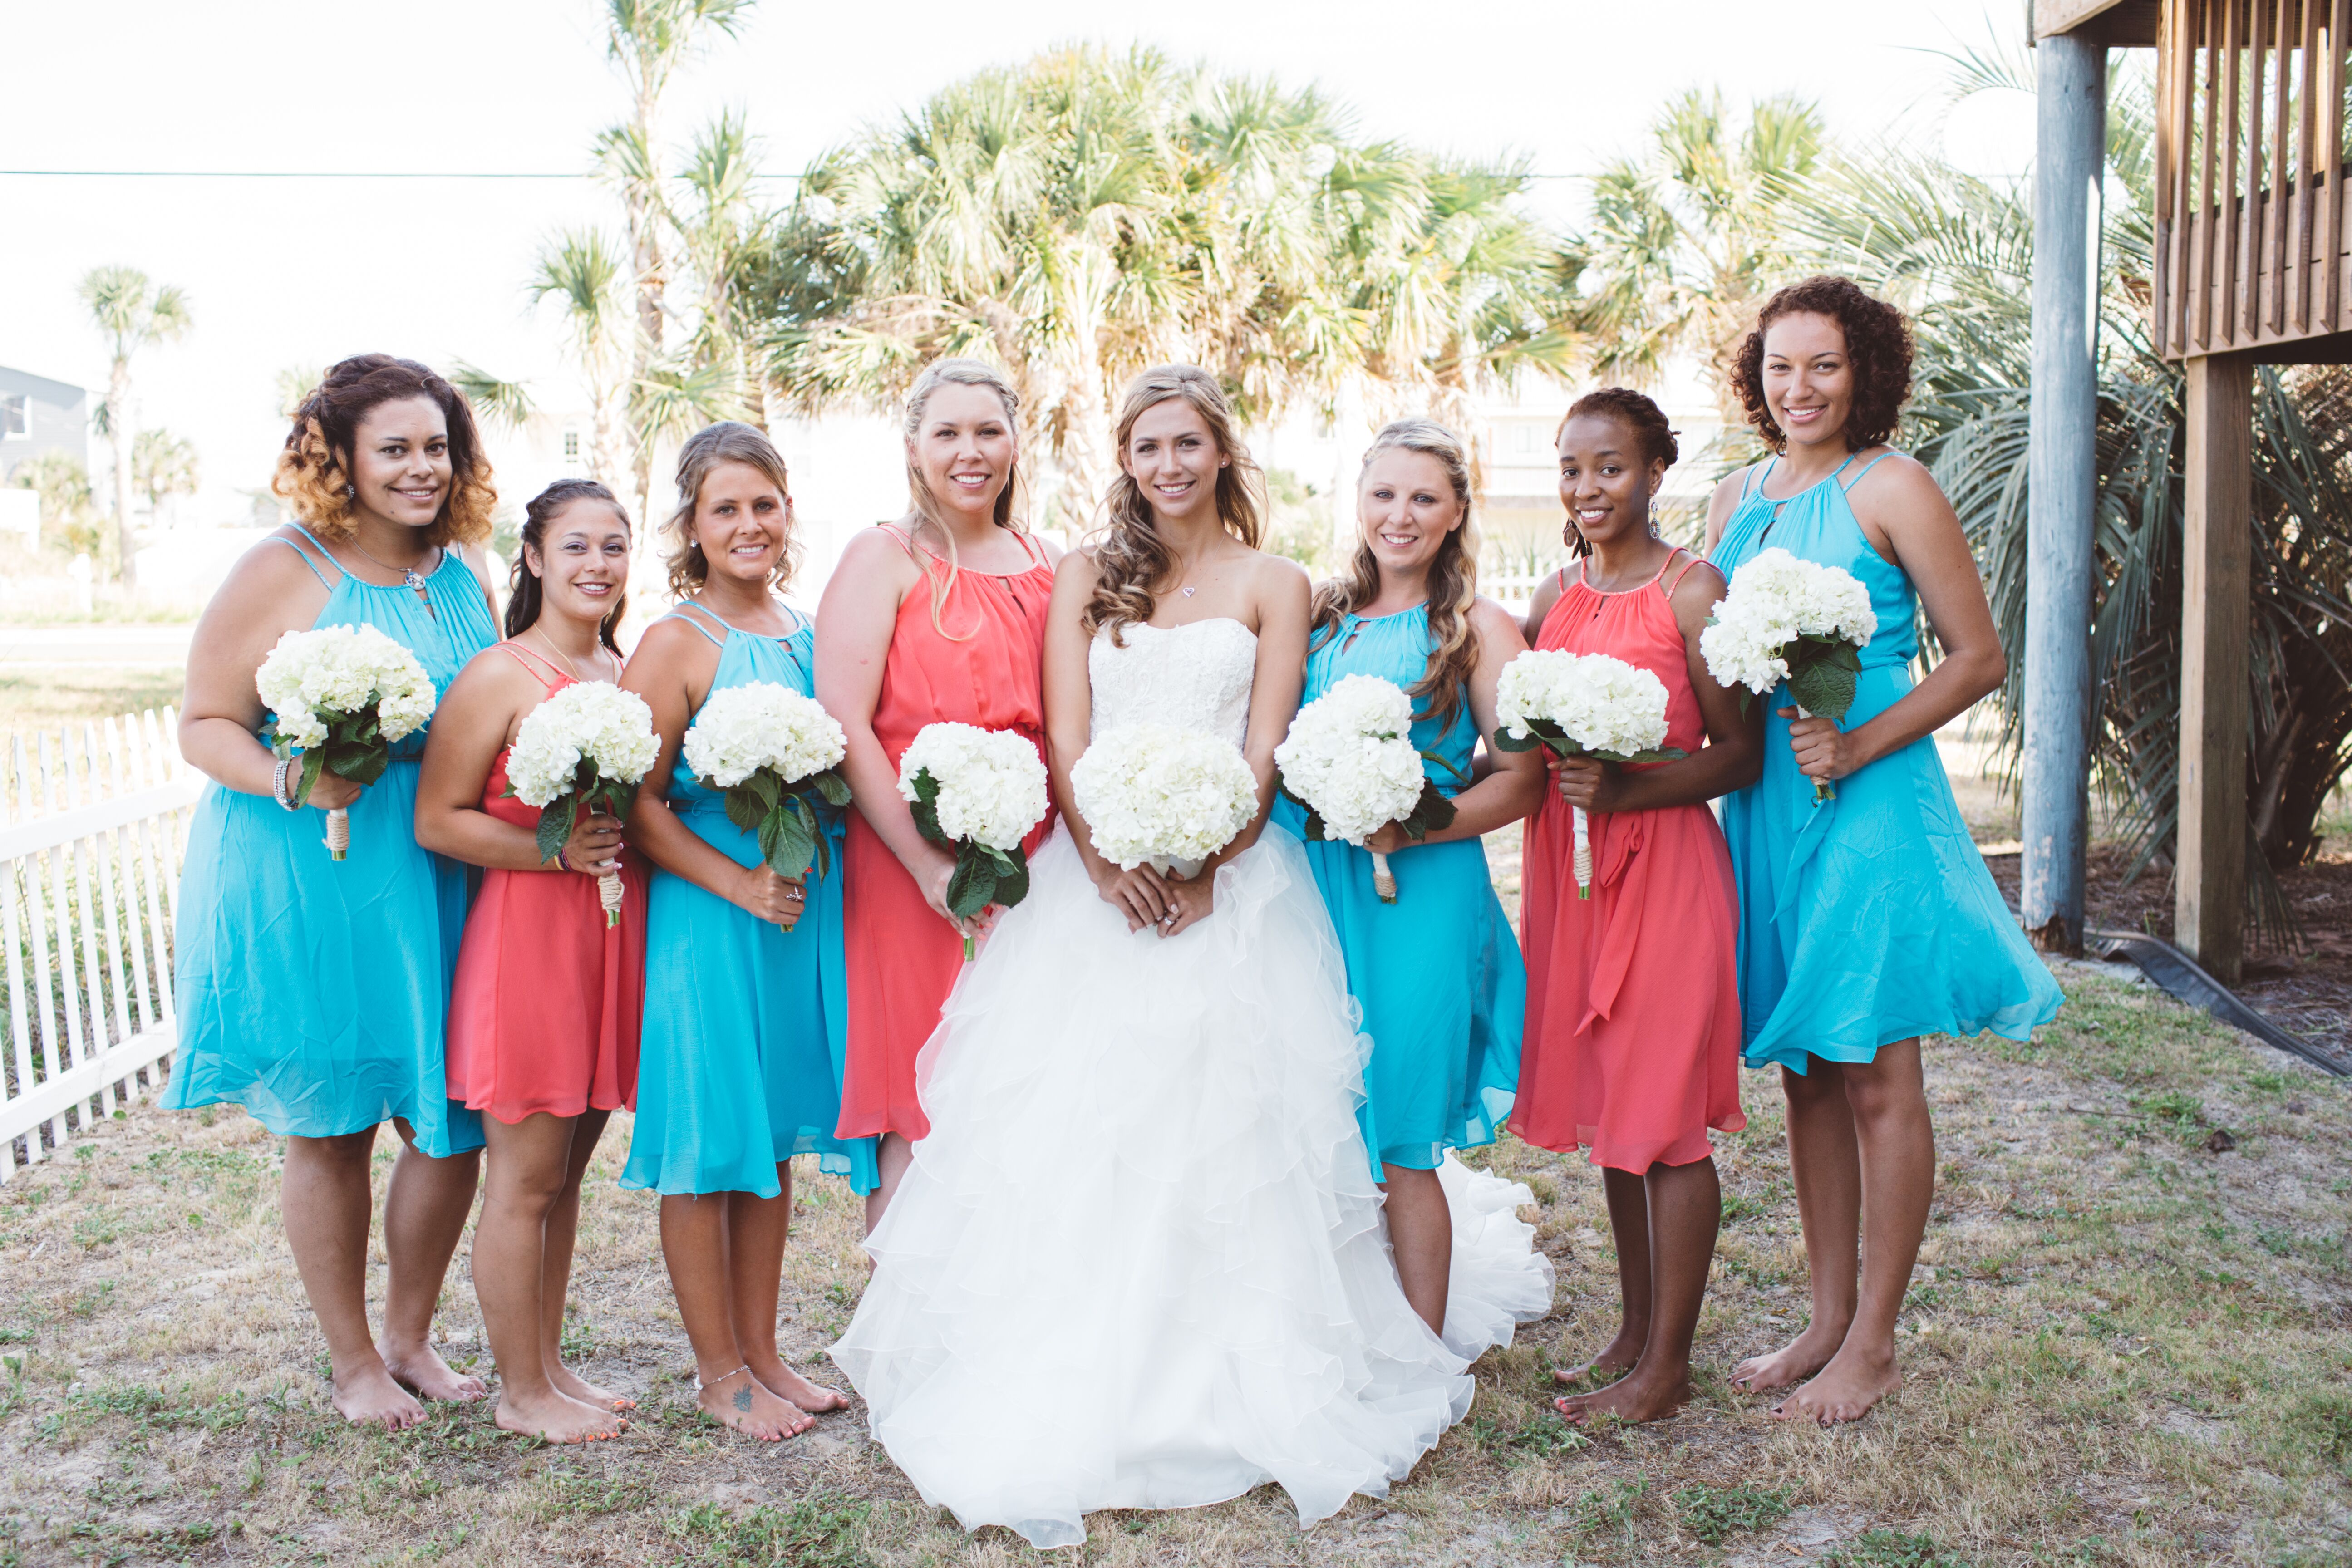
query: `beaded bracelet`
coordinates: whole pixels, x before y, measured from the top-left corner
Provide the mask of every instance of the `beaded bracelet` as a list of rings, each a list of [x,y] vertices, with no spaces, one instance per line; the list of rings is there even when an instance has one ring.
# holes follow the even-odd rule
[[[280,759],[276,763],[271,792],[273,799],[286,811],[292,812],[298,809],[288,790],[289,771],[293,764],[291,759]]]

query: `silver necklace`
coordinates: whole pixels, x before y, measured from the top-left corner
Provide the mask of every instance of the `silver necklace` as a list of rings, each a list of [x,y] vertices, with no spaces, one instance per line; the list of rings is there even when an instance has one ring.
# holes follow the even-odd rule
[[[431,605],[426,579],[411,567],[395,566],[376,557],[361,543],[355,533],[349,539],[352,546],[366,559],[384,571],[401,573],[403,580],[400,585],[415,592],[425,605],[429,615],[435,614]]]

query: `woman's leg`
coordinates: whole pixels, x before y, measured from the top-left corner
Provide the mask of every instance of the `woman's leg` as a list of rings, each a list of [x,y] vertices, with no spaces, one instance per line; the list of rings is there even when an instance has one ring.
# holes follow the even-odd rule
[[[1935,1174],[1934,1133],[1925,1094],[1920,1051],[1916,1038],[1883,1047],[1871,1063],[1845,1066],[1844,1085],[1867,1203],[1863,1205],[1862,1285],[1843,1341],[1819,1374],[1778,1406],[1773,1414],[1833,1422],[1856,1420],[1900,1384],[1894,1333],[1931,1206]]]
[[[1564,1415],[1579,1418],[1591,1412],[1603,1412],[1636,1422],[1658,1418],[1680,1408],[1691,1397],[1690,1353],[1720,1222],[1720,1187],[1711,1157],[1677,1166],[1654,1165],[1643,1179],[1649,1224],[1646,1252],[1650,1261],[1648,1331],[1638,1361],[1629,1375],[1596,1393],[1555,1401]]]
[[[1622,1374],[1631,1370],[1640,1359],[1649,1335],[1653,1309],[1653,1272],[1650,1246],[1651,1216],[1644,1178],[1640,1173],[1602,1167],[1602,1174],[1621,1287],[1621,1324],[1615,1337],[1589,1361],[1572,1369],[1554,1371],[1558,1381],[1571,1384],[1593,1374]]]
[[[383,1214],[389,1267],[384,1331],[379,1350],[394,1377],[425,1398],[462,1400],[479,1398],[487,1390],[481,1378],[459,1374],[447,1366],[430,1342],[431,1321],[447,1269],[473,1205],[478,1181],[478,1150],[436,1160],[415,1148],[413,1130],[396,1119],[394,1124],[403,1142],[390,1178]]]
[[[471,1268],[489,1345],[501,1379],[494,1421],[503,1429],[532,1434],[554,1442],[575,1442],[615,1436],[624,1426],[614,1415],[569,1397],[548,1380],[542,1344],[543,1302],[550,1214],[564,1184],[573,1131],[572,1119],[535,1112],[512,1126],[486,1116],[487,1183],[482,1213],[476,1230]]]
[[[573,1121],[563,1182],[547,1215],[541,1296],[543,1362],[550,1382],[563,1394],[609,1410],[635,1409],[635,1401],[584,1381],[562,1363],[561,1346],[578,1226],[582,1183],[611,1112],[591,1108]]]
[[[372,1210],[371,1162],[376,1129],[330,1138],[289,1137],[281,1176],[281,1212],[291,1254],[330,1352],[334,1407],[350,1421],[400,1430],[422,1418],[422,1405],[394,1381],[368,1326],[365,1301],[365,1271]]]
[[[884,1132],[879,1138],[877,1153],[877,1184],[865,1198],[866,1232],[870,1236],[878,1226],[912,1161],[912,1142],[898,1132]]]
[[[1409,1304],[1434,1333],[1443,1334],[1450,1282],[1453,1240],[1451,1215],[1437,1172],[1382,1163],[1385,1215],[1401,1286]]]
[[[1810,1275],[1812,1318],[1797,1338],[1776,1352],[1739,1362],[1729,1382],[1736,1387],[1754,1393],[1798,1384],[1825,1366],[1843,1341],[1855,1311],[1856,1263],[1862,1193],[1859,1149],[1844,1078],[1853,1067],[1812,1058],[1808,1074],[1782,1068],[1791,1167]]]
[[[754,1375],[770,1391],[806,1412],[820,1413],[847,1406],[848,1399],[835,1391],[816,1385],[787,1366],[776,1346],[776,1325],[782,1264],[793,1200],[792,1166],[788,1159],[776,1165],[781,1195],[768,1200],[745,1192],[730,1194],[730,1309],[737,1343]]]
[[[666,1263],[696,1362],[699,1406],[710,1416],[751,1436],[772,1442],[800,1434],[814,1425],[814,1418],[770,1391],[753,1374],[736,1337],[731,1313],[730,1280],[730,1211],[735,1200],[747,1194],[719,1193],[701,1194],[665,1194],[661,1200],[661,1233]]]

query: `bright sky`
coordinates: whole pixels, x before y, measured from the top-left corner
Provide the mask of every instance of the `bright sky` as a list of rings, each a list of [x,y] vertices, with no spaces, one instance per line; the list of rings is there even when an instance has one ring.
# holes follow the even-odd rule
[[[686,74],[669,113],[677,140],[721,106],[747,106],[770,170],[788,174],[864,123],[890,118],[956,78],[1065,42],[1150,43],[1179,57],[1320,86],[1356,111],[1364,131],[1477,156],[1525,153],[1541,173],[1576,175],[1636,142],[1662,100],[1685,88],[1719,86],[1736,100],[1793,89],[1821,103],[1839,136],[1862,142],[1902,126],[1981,172],[2018,172],[2031,159],[2032,107],[2021,95],[1977,100],[1943,121],[1941,50],[2013,37],[2021,25],[2019,0],[1820,0],[1798,12],[1744,0],[1488,0],[1477,5],[1210,0],[1140,12],[1072,0],[817,5],[765,0],[740,41],[720,43]],[[125,262],[189,290],[195,331],[140,362],[142,420],[194,438],[204,460],[207,493],[181,515],[204,520],[243,511],[236,490],[263,484],[283,431],[271,383],[279,368],[377,348],[444,364],[460,356],[563,401],[561,344],[552,317],[531,318],[521,289],[540,241],[559,226],[614,218],[613,199],[590,181],[0,178],[0,363],[103,388],[104,352],[73,290],[89,267]],[[99,14],[75,5],[12,7],[0,56],[0,169],[561,171],[584,168],[592,135],[625,111],[593,0],[411,0],[400,5],[114,0]],[[1544,206],[1572,219],[1582,185],[1558,180],[1538,187]]]

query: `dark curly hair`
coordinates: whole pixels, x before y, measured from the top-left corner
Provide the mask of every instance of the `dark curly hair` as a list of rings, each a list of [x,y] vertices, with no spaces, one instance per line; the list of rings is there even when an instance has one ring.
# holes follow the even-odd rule
[[[1869,295],[1849,278],[1817,275],[1776,291],[1759,310],[1757,327],[1744,339],[1734,363],[1732,379],[1750,423],[1771,450],[1785,450],[1788,437],[1768,410],[1762,382],[1765,333],[1776,320],[1793,313],[1815,313],[1835,320],[1843,332],[1853,379],[1853,401],[1842,433],[1850,450],[1859,450],[1891,440],[1910,391],[1914,345],[1906,316],[1899,308]]]
[[[1614,419],[1628,427],[1637,439],[1645,464],[1662,459],[1669,468],[1679,460],[1678,433],[1670,427],[1666,415],[1652,398],[1629,387],[1609,386],[1586,394],[1572,404],[1554,433],[1556,447],[1569,422],[1587,415]],[[1571,520],[1563,525],[1563,537],[1573,555],[1582,557],[1590,553],[1590,546]]]
[[[555,481],[527,503],[525,520],[509,575],[510,593],[506,612],[505,628],[508,637],[519,637],[538,620],[544,605],[541,575],[528,569],[527,551],[544,550],[544,531],[554,518],[574,500],[586,500],[608,507],[625,529],[631,526],[627,512],[607,486],[591,479],[569,478]],[[625,581],[599,627],[600,640],[617,655],[616,628],[626,610]]]
[[[425,532],[428,545],[478,544],[489,537],[496,498],[491,467],[484,454],[468,402],[445,379],[422,363],[379,353],[351,357],[335,364],[297,408],[270,486],[315,532],[327,539],[348,538],[353,528],[351,499],[345,492],[353,442],[365,415],[383,403],[420,396],[436,404],[445,416],[453,479],[439,518]]]

